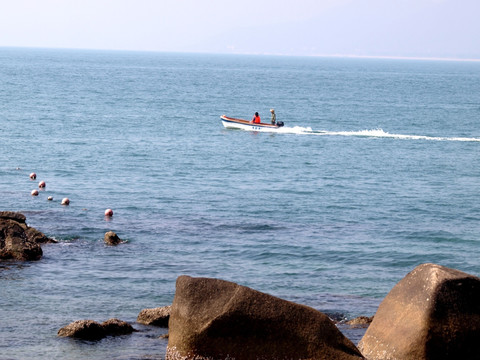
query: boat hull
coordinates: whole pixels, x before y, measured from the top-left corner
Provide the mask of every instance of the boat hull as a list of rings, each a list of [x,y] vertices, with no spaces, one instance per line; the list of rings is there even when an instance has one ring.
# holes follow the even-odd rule
[[[225,114],[221,116],[222,123],[225,128],[238,129],[250,131],[261,131],[270,132],[278,130],[280,127],[276,125],[269,124],[263,123],[252,123],[248,120],[232,118],[226,116]]]

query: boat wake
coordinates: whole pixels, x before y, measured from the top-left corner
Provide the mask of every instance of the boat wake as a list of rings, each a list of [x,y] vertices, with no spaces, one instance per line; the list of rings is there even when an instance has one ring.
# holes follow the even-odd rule
[[[347,136],[360,137],[383,138],[389,138],[409,140],[418,140],[441,141],[477,142],[480,142],[480,138],[472,137],[440,137],[417,135],[395,134],[388,133],[381,129],[376,129],[356,131],[331,131],[313,130],[309,127],[301,127],[297,126],[293,127],[288,127],[286,126],[275,131],[276,132],[282,133],[299,134],[325,136]]]

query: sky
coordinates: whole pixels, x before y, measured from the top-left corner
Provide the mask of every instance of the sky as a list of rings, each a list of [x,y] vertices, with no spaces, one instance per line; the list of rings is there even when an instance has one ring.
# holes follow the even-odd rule
[[[480,59],[480,0],[244,0],[240,1],[220,0],[0,0],[0,46],[124,50],[145,51],[291,55],[300,56],[364,56]]]

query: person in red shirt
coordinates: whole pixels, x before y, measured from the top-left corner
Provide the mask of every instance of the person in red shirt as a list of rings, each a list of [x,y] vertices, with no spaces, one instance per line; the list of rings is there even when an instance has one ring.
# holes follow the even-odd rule
[[[259,112],[255,112],[255,114],[252,120],[251,119],[251,123],[260,123],[261,121],[260,117],[258,113]]]

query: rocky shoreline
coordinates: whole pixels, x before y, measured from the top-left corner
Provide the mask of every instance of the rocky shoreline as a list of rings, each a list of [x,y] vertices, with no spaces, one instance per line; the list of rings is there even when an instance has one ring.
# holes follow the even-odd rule
[[[344,360],[361,359],[377,360],[384,359],[414,360],[421,359],[478,359],[480,352],[477,348],[477,343],[480,338],[480,278],[460,271],[433,264],[420,264],[395,285],[381,303],[374,317],[362,317],[346,322],[347,326],[368,328],[357,346],[340,332],[336,323],[325,314],[310,307],[285,300],[225,280],[206,278],[198,278],[182,275],[177,278],[175,296],[172,305],[141,310],[136,321],[140,325],[168,328],[167,360],[188,359],[334,359]],[[39,260],[42,255],[41,244],[56,242],[37,230],[28,226],[24,214],[4,211],[0,213],[0,259]],[[90,320],[78,320],[58,330],[58,336],[95,341],[108,336],[127,335],[136,331],[132,325],[114,318],[100,323]],[[115,245],[123,242],[115,233],[107,233],[104,240],[106,244]]]

